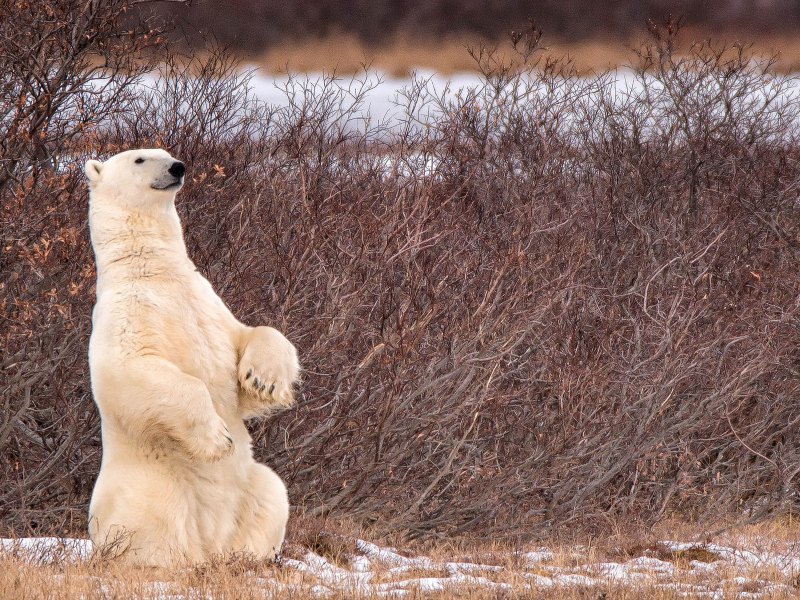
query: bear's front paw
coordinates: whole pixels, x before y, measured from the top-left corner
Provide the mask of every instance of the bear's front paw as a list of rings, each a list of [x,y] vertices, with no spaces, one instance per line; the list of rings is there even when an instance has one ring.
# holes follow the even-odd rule
[[[298,380],[299,367],[296,350],[292,344],[278,331],[269,327],[257,327],[252,332],[239,364],[238,375],[242,389],[258,398],[263,405],[288,407],[293,404],[293,386]]]
[[[198,436],[190,451],[193,458],[201,462],[214,462],[232,454],[235,449],[233,440],[223,419],[218,416],[211,423],[209,427],[203,431],[203,434]]]

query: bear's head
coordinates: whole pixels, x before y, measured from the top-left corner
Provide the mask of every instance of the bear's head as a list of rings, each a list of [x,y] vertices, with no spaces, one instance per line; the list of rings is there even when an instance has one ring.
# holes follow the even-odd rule
[[[183,163],[175,159],[163,149],[139,149],[122,152],[103,162],[92,160],[86,162],[85,171],[93,197],[100,197],[123,203],[132,208],[137,206],[143,208],[171,200],[183,185],[185,168]]]

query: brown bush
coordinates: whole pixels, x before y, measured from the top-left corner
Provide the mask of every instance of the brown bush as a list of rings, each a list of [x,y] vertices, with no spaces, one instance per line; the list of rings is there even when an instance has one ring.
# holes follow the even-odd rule
[[[569,525],[572,531],[595,530],[620,517],[651,523],[674,513],[711,523],[720,516],[755,520],[797,507],[798,440],[798,323],[797,106],[786,92],[792,84],[739,49],[700,45],[680,60],[673,54],[674,26],[652,27],[652,42],[640,50],[637,86],[624,94],[605,77],[581,79],[566,65],[540,55],[537,32],[515,39],[520,64],[504,64],[488,49],[474,51],[484,77],[479,87],[443,97],[420,80],[399,95],[406,119],[392,126],[367,120],[360,110],[369,83],[290,81],[286,108],[266,107],[255,101],[237,67],[216,50],[190,62],[166,56],[155,84],[138,87],[97,130],[59,153],[59,171],[24,170],[2,192],[3,356],[0,503],[5,530],[18,533],[81,527],[99,458],[98,418],[91,401],[85,360],[94,272],[85,223],[86,192],[79,169],[84,159],[138,146],[162,145],[188,164],[188,181],[178,200],[191,257],[240,319],[251,324],[273,323],[298,346],[305,370],[298,408],[252,425],[256,454],[285,477],[293,503],[312,515],[340,514],[421,535],[520,536]]]

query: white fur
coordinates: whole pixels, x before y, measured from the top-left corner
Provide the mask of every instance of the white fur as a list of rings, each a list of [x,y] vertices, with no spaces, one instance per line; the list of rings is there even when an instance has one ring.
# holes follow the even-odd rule
[[[168,172],[176,161],[164,150],[133,150],[116,155],[106,162],[88,161],[85,169],[90,189],[89,225],[97,264],[97,294],[89,352],[92,391],[101,415],[103,452],[102,463],[90,505],[90,535],[97,548],[118,551],[129,563],[167,567],[200,562],[217,553],[245,551],[272,558],[282,545],[289,508],[285,485],[271,469],[254,461],[244,419],[293,404],[292,391],[299,370],[295,348],[281,333],[269,327],[248,327],[237,321],[187,255],[174,200],[182,182]]]

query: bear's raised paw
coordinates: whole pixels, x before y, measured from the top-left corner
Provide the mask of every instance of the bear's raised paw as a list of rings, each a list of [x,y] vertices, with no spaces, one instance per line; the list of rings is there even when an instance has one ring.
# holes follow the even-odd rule
[[[295,347],[275,329],[267,327],[257,327],[252,331],[241,358],[238,371],[240,385],[244,391],[257,398],[265,406],[287,407],[293,404],[293,385],[297,381],[299,369]]]

